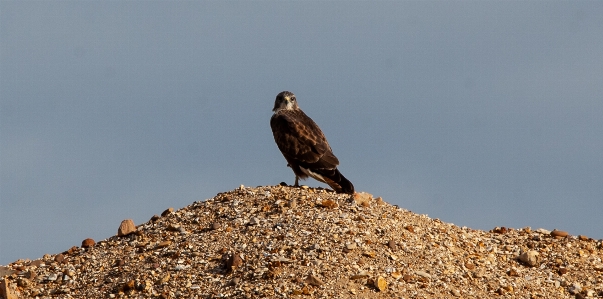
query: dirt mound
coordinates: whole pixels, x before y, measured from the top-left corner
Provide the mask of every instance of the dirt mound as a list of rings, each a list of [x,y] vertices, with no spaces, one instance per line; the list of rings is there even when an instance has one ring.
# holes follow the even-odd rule
[[[120,230],[120,234],[98,242],[88,239],[82,248],[74,247],[57,255],[45,255],[41,260],[29,261],[20,260],[0,268],[3,279],[0,290],[5,299],[28,298],[289,298],[487,298],[498,296],[513,298],[579,298],[603,296],[603,243],[582,236],[574,237],[559,231],[497,228],[489,232],[463,228],[405,210],[362,192],[352,197],[321,189],[287,187],[283,186],[249,188],[241,187],[176,211],[167,210],[146,223],[137,226],[134,232]]]

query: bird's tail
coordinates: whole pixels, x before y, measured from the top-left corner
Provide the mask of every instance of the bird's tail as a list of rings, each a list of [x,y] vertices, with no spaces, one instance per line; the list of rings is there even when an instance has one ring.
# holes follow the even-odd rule
[[[352,183],[341,174],[337,168],[328,170],[322,169],[321,173],[322,177],[325,181],[333,190],[339,193],[354,194],[354,187]]]

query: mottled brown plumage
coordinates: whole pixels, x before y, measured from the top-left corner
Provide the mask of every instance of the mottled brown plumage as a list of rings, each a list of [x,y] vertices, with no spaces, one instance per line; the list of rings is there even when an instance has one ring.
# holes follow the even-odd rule
[[[276,144],[292,169],[296,176],[295,186],[298,186],[298,178],[304,179],[309,176],[327,184],[337,192],[354,194],[354,186],[338,170],[339,161],[332,151],[323,133],[316,123],[299,108],[294,94],[285,90],[277,95],[270,123]]]

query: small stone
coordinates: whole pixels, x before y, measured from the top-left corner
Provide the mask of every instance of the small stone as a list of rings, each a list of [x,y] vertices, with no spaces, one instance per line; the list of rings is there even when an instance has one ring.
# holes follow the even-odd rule
[[[519,260],[532,267],[536,267],[539,263],[539,254],[538,252],[533,250],[529,250],[529,251],[524,252],[519,256]]]
[[[461,296],[461,292],[459,290],[455,289],[453,289],[452,291],[451,289],[451,294],[456,297],[460,297]]]
[[[91,247],[95,245],[95,241],[93,239],[89,238],[88,238],[84,240],[83,239],[81,247],[83,248],[87,248]]]
[[[355,242],[351,242],[351,243],[346,244],[346,249],[350,250],[350,251],[357,248],[357,244]]]
[[[123,291],[126,292],[134,289],[135,287],[135,282],[134,280],[130,280],[125,283],[124,283],[123,287]]]
[[[423,271],[416,271],[415,273],[416,275],[430,279],[431,277],[431,275]]]
[[[467,270],[471,270],[475,269],[475,265],[471,263],[468,262],[464,264],[465,268],[469,269]]]
[[[32,261],[29,265],[30,266],[39,267],[45,264],[42,260],[36,260]]]
[[[161,213],[161,216],[164,217],[172,213],[174,209],[171,207],[167,209]]]
[[[136,228],[132,219],[126,219],[122,221],[118,229],[118,231],[117,235],[121,237],[122,236],[126,236],[132,233],[136,232]]]
[[[536,229],[535,232],[545,235],[547,235],[551,234],[551,231],[547,230],[543,228],[538,228],[540,229]]]
[[[252,217],[249,222],[248,224],[251,225],[255,225],[259,224],[260,220],[256,217]]]
[[[558,269],[558,273],[561,275],[567,274],[568,270],[566,267],[561,267]]]
[[[174,269],[176,271],[180,271],[186,269],[186,266],[181,264],[179,264],[175,266]]]
[[[509,270],[508,274],[509,276],[518,277],[519,275],[519,274],[516,269],[513,268]]]
[[[57,255],[54,258],[54,259],[57,263],[61,263],[63,262],[65,258],[63,254],[62,253]]]
[[[221,227],[220,223],[216,222],[214,222],[213,224],[212,222],[211,229],[213,230],[217,230],[221,228]]]
[[[587,241],[590,239],[586,236],[584,235],[580,235],[578,236],[579,240],[583,241]]]
[[[240,282],[240,278],[236,277],[232,279],[230,283],[231,286],[237,286]]]
[[[288,207],[292,208],[296,208],[297,206],[297,201],[295,199],[291,199],[293,200],[290,200],[287,204]]]
[[[374,285],[378,290],[382,292],[386,290],[387,286],[387,282],[383,277],[379,276],[378,278],[374,280]]]
[[[164,248],[170,246],[172,242],[169,240],[165,241],[163,241],[158,244],[157,244],[156,248]]]
[[[485,276],[486,274],[486,270],[483,268],[480,269],[473,272],[473,276],[476,278],[481,278]]]
[[[240,255],[240,254],[236,253],[233,253],[227,261],[226,266],[228,271],[234,272],[235,270],[243,264],[243,261]]]
[[[388,246],[392,251],[396,251],[398,250],[398,246],[394,240],[389,240],[388,242]]]
[[[394,279],[396,279],[396,280],[401,278],[402,276],[403,275],[399,272],[392,272],[391,274]]]
[[[357,205],[368,206],[369,206],[372,199],[373,198],[371,194],[364,192],[357,192],[353,195],[353,199],[354,201]]]
[[[150,221],[154,222],[158,220],[159,218],[160,220],[160,216],[155,214],[155,215],[152,216],[150,220]]]
[[[564,237],[568,236],[568,234],[567,232],[554,229],[554,230],[550,232],[550,235],[554,237]]]
[[[582,287],[580,283],[576,282],[575,281],[568,289],[569,293],[574,295],[580,293],[582,291]]]
[[[362,255],[372,258],[375,258],[376,254],[374,251],[369,251],[371,252],[363,252]]]
[[[350,279],[354,280],[366,278],[370,275],[365,271],[361,271],[360,273],[353,275],[352,275]]]
[[[333,209],[337,207],[338,206],[337,203],[331,200],[323,200],[320,204],[321,206],[326,208]]]
[[[161,278],[158,282],[158,284],[162,284],[167,283],[170,279],[171,278],[170,273],[167,273],[166,275]]]
[[[319,278],[313,275],[309,275],[306,279],[305,282],[310,285],[315,286],[319,286],[324,285],[324,282]]]
[[[169,224],[167,228],[168,231],[172,231],[175,232],[180,231],[181,227],[180,225],[174,224]]]
[[[58,275],[55,273],[53,273],[49,275],[44,279],[47,281],[56,281],[58,279]]]
[[[14,284],[11,284],[7,279],[3,279],[0,283],[0,292],[4,297],[4,299],[17,299],[19,298],[16,293]]]

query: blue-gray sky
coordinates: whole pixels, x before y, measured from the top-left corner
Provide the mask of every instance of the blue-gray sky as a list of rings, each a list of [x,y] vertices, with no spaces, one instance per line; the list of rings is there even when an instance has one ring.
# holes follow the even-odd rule
[[[300,106],[321,126],[341,164],[340,171],[361,189],[407,209],[462,226],[487,230],[497,226],[557,229],[603,239],[601,216],[603,209],[603,3],[599,1],[326,2],[62,1],[1,1],[0,6],[0,264],[66,250],[86,238],[100,240],[115,234],[121,219],[132,218],[138,225],[169,207],[179,208],[239,186],[275,185],[282,181],[293,183],[294,176],[273,141],[269,123],[275,94],[286,89],[296,93]],[[325,186],[309,179],[309,186]]]

